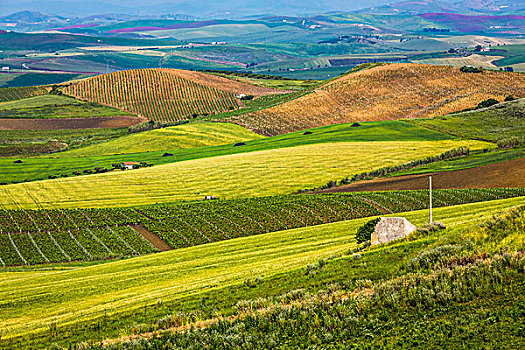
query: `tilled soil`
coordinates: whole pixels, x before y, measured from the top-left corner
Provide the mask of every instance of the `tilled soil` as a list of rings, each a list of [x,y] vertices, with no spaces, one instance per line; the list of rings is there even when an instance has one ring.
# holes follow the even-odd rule
[[[372,191],[401,190],[410,190],[427,189],[429,185],[428,175],[432,175],[433,187],[434,189],[489,188],[516,187],[525,187],[525,158],[491,164],[479,167],[461,170],[415,175],[411,175],[357,182],[347,185],[324,190],[319,192],[326,193]]]

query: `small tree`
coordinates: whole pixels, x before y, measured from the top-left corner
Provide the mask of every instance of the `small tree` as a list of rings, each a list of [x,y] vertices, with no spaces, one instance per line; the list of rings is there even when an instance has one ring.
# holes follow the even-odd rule
[[[371,239],[372,233],[374,232],[375,228],[375,227],[380,220],[380,218],[376,218],[369,221],[362,226],[357,229],[356,235],[357,243],[362,243],[366,241],[370,241]]]

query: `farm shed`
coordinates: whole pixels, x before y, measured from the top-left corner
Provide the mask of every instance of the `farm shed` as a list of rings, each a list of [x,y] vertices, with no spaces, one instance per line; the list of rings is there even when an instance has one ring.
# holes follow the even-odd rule
[[[131,170],[135,167],[133,166],[140,164],[137,162],[125,162],[121,164],[123,165],[123,167],[128,170]]]

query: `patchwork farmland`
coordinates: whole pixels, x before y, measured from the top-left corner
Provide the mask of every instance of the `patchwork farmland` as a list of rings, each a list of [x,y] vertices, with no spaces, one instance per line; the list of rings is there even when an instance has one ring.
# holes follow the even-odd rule
[[[359,348],[453,348],[455,343],[465,347],[519,348],[523,295],[525,188],[522,180],[524,75],[516,73],[411,64],[365,64],[327,82],[286,79],[274,76],[264,62],[247,67],[263,73],[157,69],[158,60],[185,60],[176,41],[155,40],[160,47],[131,44],[151,40],[127,38],[127,48],[109,42],[124,40],[111,36],[78,54],[74,49],[44,55],[52,66],[64,55],[71,66],[100,52],[108,57],[132,54],[135,68],[52,85],[0,90],[0,125],[18,124],[17,130],[0,130],[0,349],[196,349],[295,349],[352,346]],[[372,243],[373,227],[381,217],[401,217],[417,227],[409,236],[377,246]],[[240,45],[197,45],[190,50],[210,67],[234,46],[242,59],[246,49]],[[295,74],[285,63],[285,57],[316,49],[314,45],[286,44],[279,54],[282,74]],[[295,27],[277,17],[272,20],[293,32],[306,25],[314,38],[321,31],[306,22]],[[363,178],[386,187],[387,191],[354,191],[346,193],[321,193],[373,188],[362,184]],[[333,61],[329,56],[301,62],[308,67]],[[396,38],[389,44],[415,48],[423,42],[405,43]],[[252,57],[272,45],[257,44],[250,47]],[[427,191],[429,173],[436,173],[433,192]],[[73,26],[67,30],[89,31],[99,27]],[[393,54],[398,61],[417,53]],[[404,183],[400,190],[391,190],[390,183]],[[357,57],[338,57],[342,64]],[[119,36],[118,25],[107,32]],[[418,173],[417,182],[403,180]],[[383,44],[360,43],[375,49]],[[331,40],[326,49],[341,45]]]

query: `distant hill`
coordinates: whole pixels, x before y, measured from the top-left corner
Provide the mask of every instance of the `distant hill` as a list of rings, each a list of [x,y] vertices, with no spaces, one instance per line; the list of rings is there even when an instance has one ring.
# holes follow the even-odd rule
[[[368,8],[356,11],[357,13],[376,14],[393,14],[414,15],[432,12],[443,12],[465,14],[491,14],[495,15],[506,14],[517,14],[517,11],[525,11],[525,1],[519,0],[476,0],[444,1],[422,0],[413,1],[408,1],[390,3],[380,6]]]
[[[325,125],[363,121],[390,120],[405,118],[417,118],[438,116],[474,107],[480,102],[489,98],[495,98],[501,101],[508,95],[519,97],[525,97],[525,75],[521,74],[493,71],[485,71],[481,73],[461,73],[460,68],[414,64],[388,64],[351,73],[331,81],[303,96],[274,107],[248,114],[232,117],[228,120],[237,123],[264,135],[276,135]]]
[[[67,18],[55,15],[43,14],[38,12],[25,10],[25,11],[16,12],[4,17],[0,17],[0,22],[25,23],[33,23],[53,21],[65,21]]]
[[[214,114],[236,109],[242,106],[242,101],[236,96],[241,94],[259,96],[282,93],[283,91],[248,84],[210,74],[197,72],[169,69],[137,69],[101,75],[71,84],[64,89],[65,94],[82,99],[118,108],[158,122],[170,122]]]

